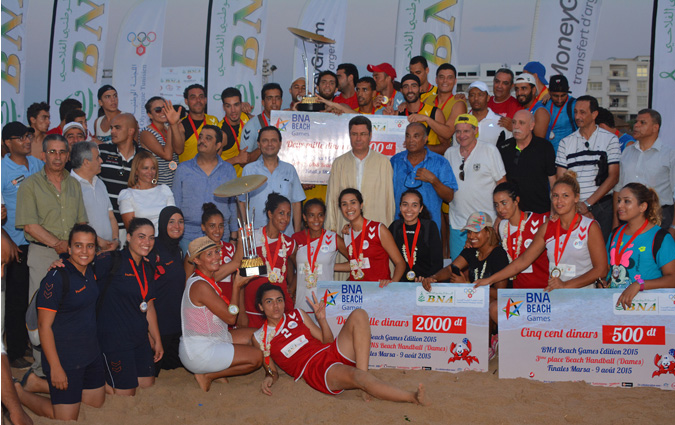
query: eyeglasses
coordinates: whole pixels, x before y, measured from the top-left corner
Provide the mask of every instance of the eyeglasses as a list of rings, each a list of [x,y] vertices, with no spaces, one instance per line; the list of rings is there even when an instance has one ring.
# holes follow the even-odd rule
[[[460,169],[459,177],[461,181],[464,181],[465,176],[464,169],[465,162],[465,158],[463,158],[462,161],[461,166],[460,164],[459,171]]]
[[[416,177],[416,171],[412,170],[407,175],[404,181],[404,186],[408,189],[417,189],[421,187],[423,182],[421,181],[423,180],[417,180]]]
[[[584,144],[586,149],[588,150],[590,147],[590,145],[588,141],[584,141],[586,142]]]
[[[68,153],[68,151],[64,150],[60,150],[53,149],[46,151],[47,154],[54,155],[64,155]]]
[[[163,107],[157,107],[153,109],[155,113],[161,113],[163,111]]]
[[[17,136],[9,137],[9,140],[23,140],[21,141],[28,139],[32,140],[34,137],[33,133],[29,132],[28,132],[21,136]]]

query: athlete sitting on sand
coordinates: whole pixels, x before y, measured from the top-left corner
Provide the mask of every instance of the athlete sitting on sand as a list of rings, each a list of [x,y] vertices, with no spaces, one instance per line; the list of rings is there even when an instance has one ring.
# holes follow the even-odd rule
[[[356,309],[350,314],[337,337],[335,339],[326,320],[325,303],[319,302],[313,293],[311,301],[307,296],[307,301],[312,307],[320,327],[315,324],[303,310],[296,309],[284,315],[285,302],[283,289],[270,283],[265,283],[258,288],[256,295],[256,304],[266,318],[262,328],[254,332],[254,344],[263,350],[265,367],[267,374],[262,383],[262,393],[272,396],[271,387],[278,379],[277,365],[283,370],[297,380],[303,378],[308,385],[321,392],[336,395],[347,389],[359,389],[379,399],[428,405],[423,384],[419,384],[417,392],[406,391],[382,381],[368,372],[368,365],[371,336],[368,315],[363,309]]]

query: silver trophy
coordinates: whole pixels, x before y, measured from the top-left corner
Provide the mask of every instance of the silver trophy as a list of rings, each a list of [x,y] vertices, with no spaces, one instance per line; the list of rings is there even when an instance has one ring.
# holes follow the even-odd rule
[[[245,200],[243,208],[237,203],[239,230],[243,248],[243,257],[239,271],[240,275],[246,277],[267,275],[267,269],[264,260],[257,255],[255,239],[253,233],[253,225],[255,214],[255,209],[251,210],[249,202],[249,193],[254,190],[260,187],[267,181],[267,177],[260,175],[250,175],[234,179],[221,185],[214,191],[214,195],[218,197],[236,197],[241,195],[245,195]]]
[[[302,56],[305,69],[306,89],[305,95],[296,107],[299,111],[312,112],[324,111],[325,105],[319,102],[314,94],[314,77],[315,71],[313,66],[308,59],[306,48],[306,43],[317,44],[334,44],[335,40],[298,28],[288,27],[288,30],[303,42],[303,48],[304,52]],[[312,65],[312,77],[310,80],[310,65]]]

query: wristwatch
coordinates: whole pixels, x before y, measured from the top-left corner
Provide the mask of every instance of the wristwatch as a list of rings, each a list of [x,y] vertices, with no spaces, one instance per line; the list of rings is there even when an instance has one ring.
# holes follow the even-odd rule
[[[589,204],[587,200],[584,200],[583,202],[585,206],[586,206],[589,211],[591,210],[592,206],[593,205]]]
[[[640,288],[639,290],[640,292],[644,291],[645,287],[645,283],[643,279],[642,280],[641,275],[636,275],[634,281],[639,284]]]

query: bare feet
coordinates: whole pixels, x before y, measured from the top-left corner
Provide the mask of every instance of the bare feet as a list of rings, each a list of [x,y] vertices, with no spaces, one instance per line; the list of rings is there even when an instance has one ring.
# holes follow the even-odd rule
[[[426,391],[423,384],[419,383],[418,387],[418,391],[415,394],[415,403],[419,405],[426,406],[432,405],[431,404],[431,403],[426,397]]]
[[[225,377],[221,377],[221,378],[216,379],[212,382],[224,383],[225,384],[229,383],[228,379]]]
[[[49,393],[49,388],[46,379],[40,378],[34,373],[28,372],[23,385],[23,390],[34,393]]]
[[[369,402],[372,401],[372,398],[370,394],[369,394],[365,391],[361,390],[361,394],[362,398],[365,402]]]
[[[208,392],[210,389],[210,385],[211,387],[212,380],[208,379],[205,374],[194,374],[194,376],[199,385],[204,392]]]

